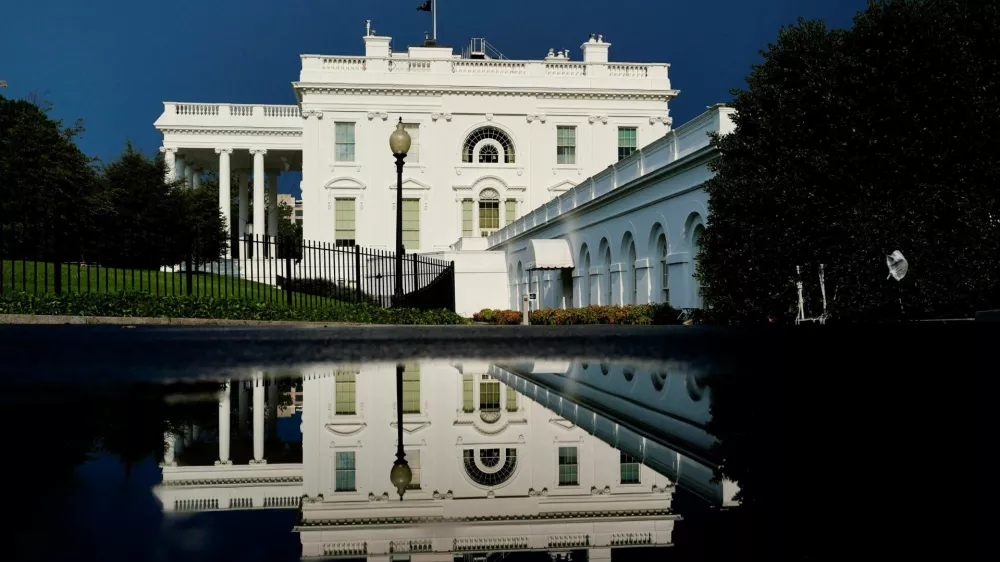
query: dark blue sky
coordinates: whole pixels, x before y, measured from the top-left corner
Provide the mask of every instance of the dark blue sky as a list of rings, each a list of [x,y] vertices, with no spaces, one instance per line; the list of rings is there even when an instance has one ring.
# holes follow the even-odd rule
[[[393,36],[395,49],[420,42],[431,26],[428,13],[415,11],[421,0],[169,0],[11,0],[5,4],[0,21],[0,79],[9,83],[2,95],[19,98],[36,91],[54,104],[54,115],[70,121],[82,116],[88,130],[79,142],[85,153],[108,161],[120,153],[126,139],[151,155],[162,140],[152,125],[166,101],[294,104],[291,82],[298,78],[300,53],[363,55],[364,19],[371,19],[378,34]],[[682,92],[670,109],[678,126],[711,104],[730,100],[729,89],[742,86],[751,65],[759,60],[758,51],[774,39],[780,26],[800,17],[824,19],[830,27],[846,27],[866,0],[697,0],[684,2],[628,0],[501,0],[497,1],[439,0],[439,41],[460,48],[472,37],[485,37],[509,58],[541,59],[549,48],[570,49],[572,58],[581,59],[579,46],[591,31],[603,34],[611,44],[611,60],[633,62],[669,62],[672,85]]]

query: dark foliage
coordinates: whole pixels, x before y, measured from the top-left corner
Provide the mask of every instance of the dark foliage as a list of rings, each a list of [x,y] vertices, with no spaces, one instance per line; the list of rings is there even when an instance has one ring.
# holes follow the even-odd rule
[[[738,322],[791,321],[796,313],[795,266],[803,265],[808,313],[820,312],[817,270],[824,263],[831,314],[845,320],[969,316],[978,308],[1000,306],[1000,214],[995,177],[1000,158],[988,132],[1000,128],[999,52],[1000,4],[959,0],[889,0],[873,3],[857,17],[852,30],[827,30],[821,22],[805,21],[783,29],[747,78],[748,89],[734,92],[736,132],[714,140],[722,155],[713,165],[717,175],[708,183],[711,223],[703,238],[699,274],[703,277],[704,297],[716,317]],[[901,283],[886,280],[885,256],[899,249],[909,261],[910,271]]]

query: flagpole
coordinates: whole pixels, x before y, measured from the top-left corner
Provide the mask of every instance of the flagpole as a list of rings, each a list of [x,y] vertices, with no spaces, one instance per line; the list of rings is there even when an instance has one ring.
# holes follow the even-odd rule
[[[433,24],[432,22],[432,38],[436,45],[437,33],[436,17],[437,15],[436,4],[436,0],[432,0],[432,8],[431,6]]]

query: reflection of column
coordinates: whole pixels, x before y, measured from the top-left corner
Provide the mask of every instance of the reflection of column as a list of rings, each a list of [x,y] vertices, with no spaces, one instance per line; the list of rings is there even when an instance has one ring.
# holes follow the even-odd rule
[[[303,468],[303,494],[308,497],[315,498],[321,494],[321,480],[320,471],[321,467],[320,432],[323,428],[319,403],[321,392],[322,381],[317,375],[306,375],[303,379],[302,416],[301,420],[302,434]]]
[[[230,447],[230,418],[231,414],[230,407],[230,384],[227,380],[220,395],[219,402],[219,429],[218,433],[219,441],[219,460],[214,464],[232,464],[229,459]]]
[[[245,381],[240,381],[237,383],[238,395],[238,423],[237,434],[240,438],[245,437],[247,429],[247,419],[249,404],[247,397]]]
[[[265,464],[264,455],[264,383],[263,373],[256,373],[252,382],[253,386],[253,459],[250,464]]]
[[[278,395],[277,379],[272,376],[268,382],[267,395],[267,409],[268,437],[272,440],[277,440],[277,417]]]
[[[167,432],[164,435],[164,442],[165,446],[164,450],[163,461],[163,466],[176,466],[175,457],[175,441],[176,437],[173,433]]]

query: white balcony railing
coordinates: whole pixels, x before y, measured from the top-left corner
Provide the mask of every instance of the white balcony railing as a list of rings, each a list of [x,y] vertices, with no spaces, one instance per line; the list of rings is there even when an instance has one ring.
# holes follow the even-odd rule
[[[242,104],[214,104],[165,102],[164,117],[179,116],[189,116],[219,118],[243,118],[284,119],[298,118],[300,114],[299,106],[292,105],[264,105]]]

